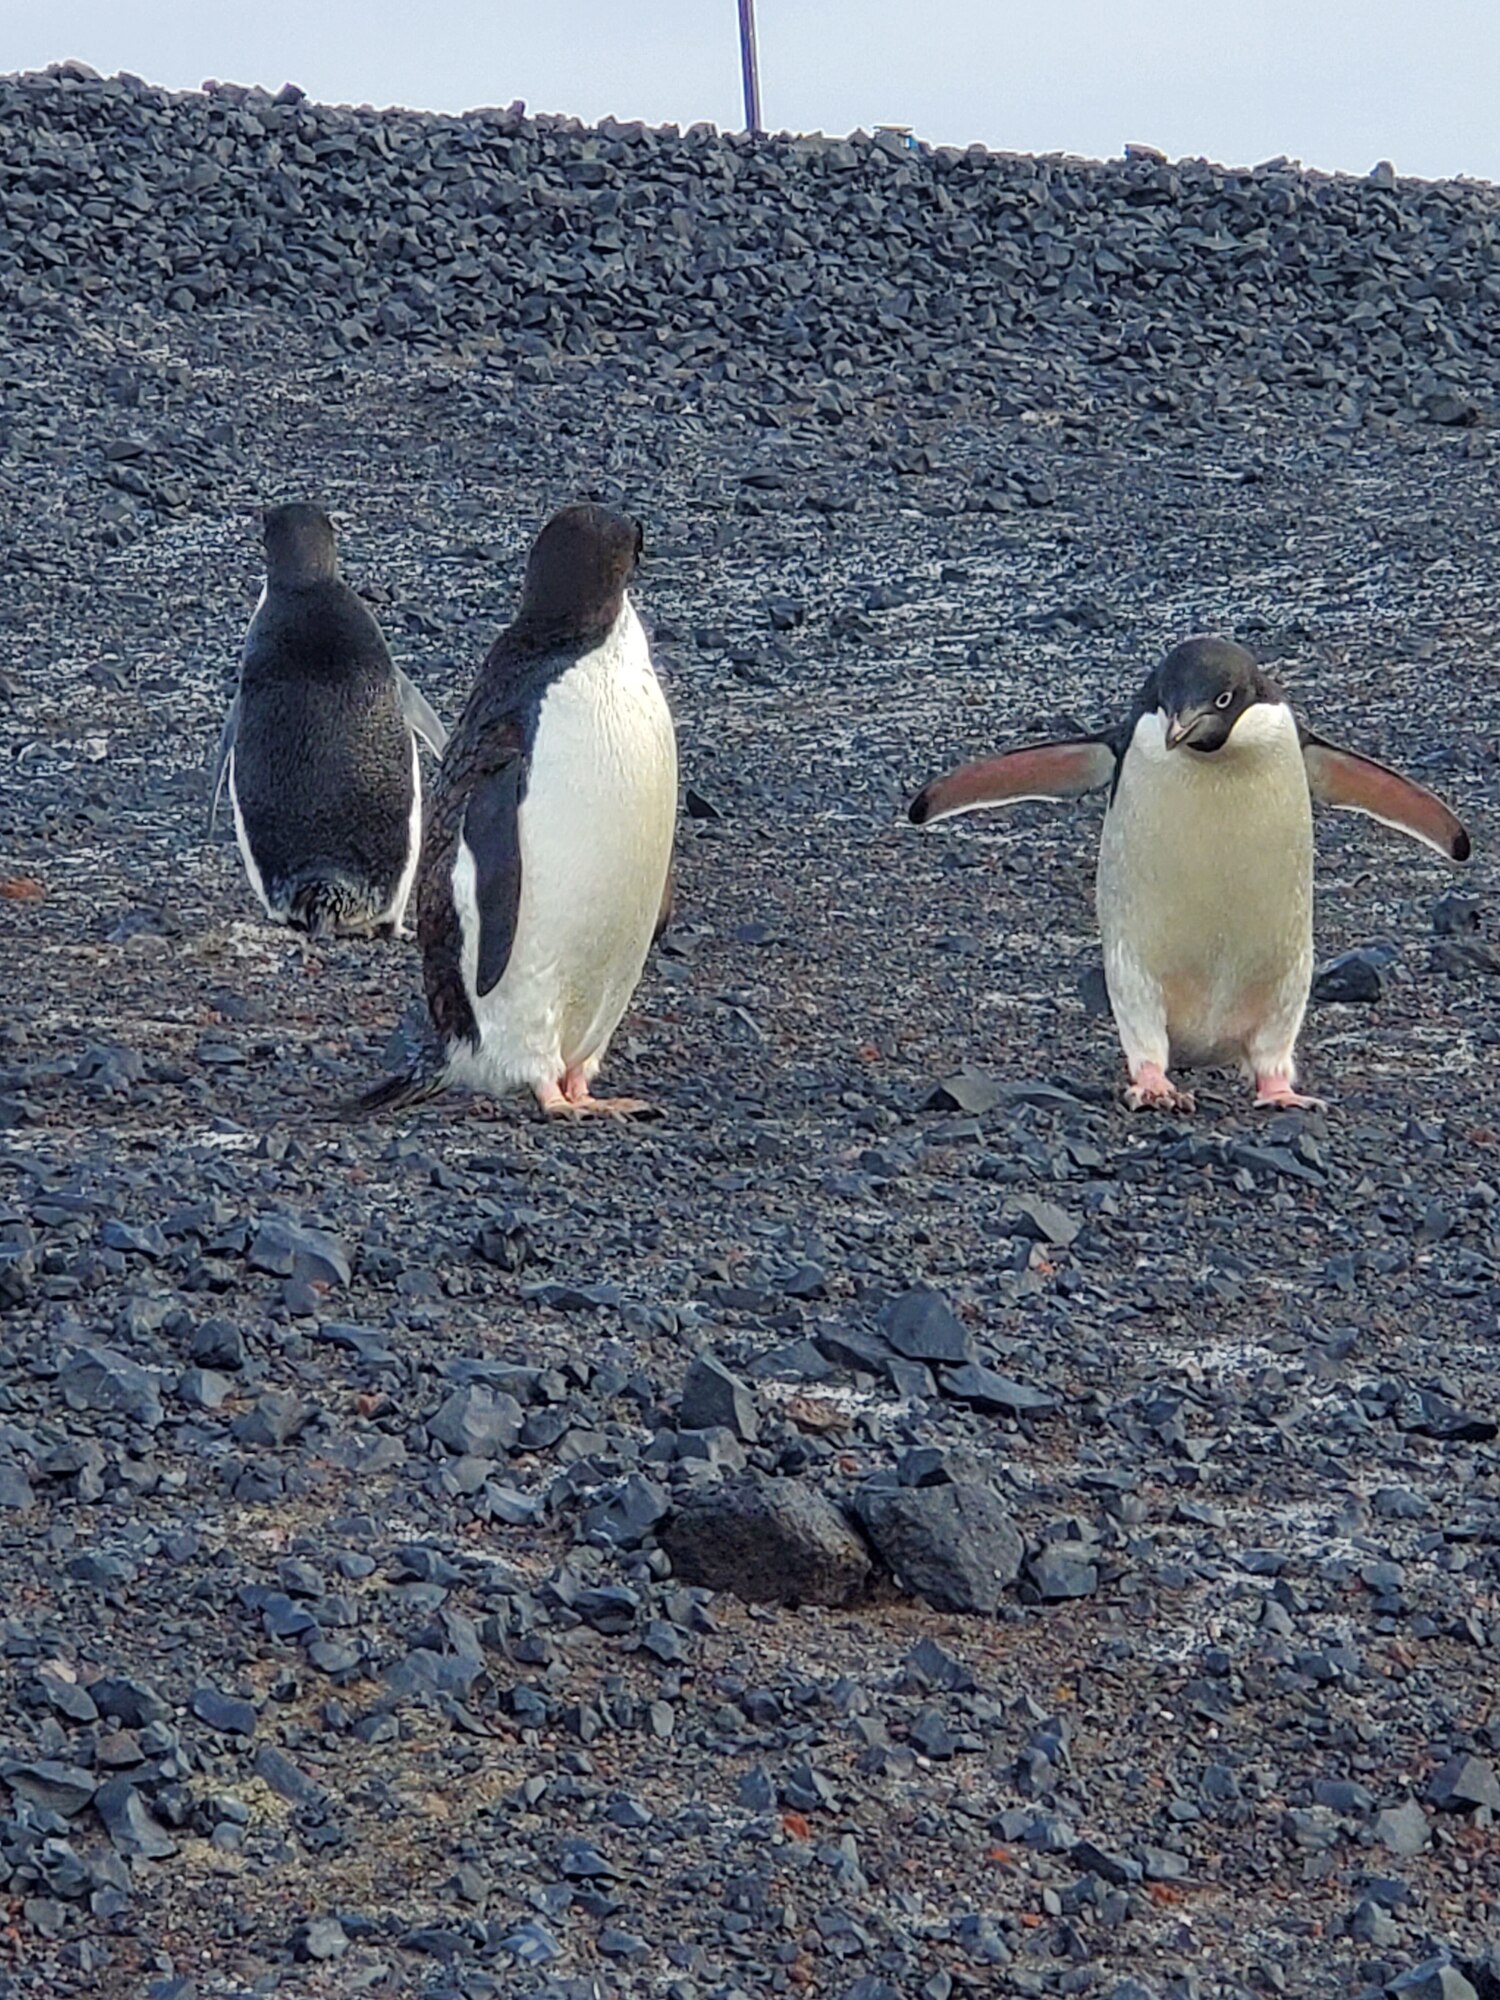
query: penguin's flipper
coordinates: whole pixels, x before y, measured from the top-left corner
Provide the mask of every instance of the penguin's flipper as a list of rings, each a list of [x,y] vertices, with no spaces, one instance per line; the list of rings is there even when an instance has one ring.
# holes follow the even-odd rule
[[[516,739],[510,738],[511,754],[492,762],[470,789],[459,841],[472,860],[479,933],[476,972],[476,989],[481,996],[489,993],[504,975],[512,951],[519,910],[522,878],[519,815],[530,764]]]
[[[675,908],[675,864],[670,861],[651,940],[653,945],[660,941],[670,924]]]
[[[970,811],[1029,800],[1074,798],[1109,785],[1115,778],[1118,754],[1112,738],[1088,737],[1046,743],[971,762],[929,783],[912,801],[907,812],[912,823],[920,825]]]
[[[434,755],[441,757],[447,743],[447,732],[426,700],[410,678],[398,666],[397,675],[402,712],[407,725],[419,739],[426,743]]]
[[[1431,791],[1373,759],[1339,747],[1304,730],[1303,753],[1312,799],[1330,807],[1359,812],[1425,843],[1451,862],[1467,861],[1472,847],[1468,832],[1449,808]]]
[[[225,784],[238,730],[240,702],[238,692],[231,703],[222,729],[213,767],[208,818],[208,832],[211,837],[215,831],[217,808]]]

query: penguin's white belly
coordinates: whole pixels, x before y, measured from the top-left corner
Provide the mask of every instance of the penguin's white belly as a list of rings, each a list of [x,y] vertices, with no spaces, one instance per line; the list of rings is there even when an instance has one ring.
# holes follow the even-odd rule
[[[235,752],[230,749],[225,776],[230,799],[237,844],[252,892],[274,922],[285,922],[285,912],[272,907],[266,892],[261,871],[253,851],[236,787]]]
[[[1313,959],[1311,806],[1301,750],[1289,709],[1263,704],[1246,713],[1226,748],[1207,757],[1188,748],[1165,749],[1159,717],[1147,716],[1137,727],[1101,837],[1097,899],[1110,999],[1128,1058],[1191,1065],[1241,1060],[1258,1069],[1289,1063],[1309,991]]]
[[[423,833],[423,800],[419,749],[416,735],[411,734],[411,747],[413,794],[408,826],[408,853],[393,896],[378,920],[391,926],[394,933],[400,935],[404,927],[404,917],[414,884],[421,853]]]
[[[521,885],[515,936],[504,975],[489,993],[474,1000],[481,1045],[473,1056],[460,1052],[458,1066],[489,1089],[556,1082],[571,1068],[593,1076],[639,981],[666,886],[675,823],[677,770],[674,727],[639,623],[629,606],[605,644],[564,673],[547,692],[537,723],[527,788],[518,813]],[[455,901],[463,928],[465,981],[474,995],[478,935],[472,858],[461,840],[454,875]]]

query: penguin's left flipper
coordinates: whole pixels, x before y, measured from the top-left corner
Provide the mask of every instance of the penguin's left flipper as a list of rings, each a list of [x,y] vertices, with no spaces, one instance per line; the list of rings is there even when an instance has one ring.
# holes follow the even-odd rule
[[[526,789],[529,761],[515,740],[508,755],[495,759],[473,784],[468,797],[461,829],[461,844],[472,859],[479,934],[476,971],[477,992],[482,996],[490,992],[504,975],[513,946],[520,905],[522,873],[518,812]]]
[[[675,865],[670,860],[651,940],[652,945],[658,943],[670,925],[675,907]]]
[[[1334,745],[1309,732],[1303,732],[1303,754],[1312,799],[1330,807],[1357,811],[1423,842],[1452,862],[1466,862],[1471,852],[1470,837],[1461,822],[1436,795],[1410,779],[1372,759]]]
[[[408,726],[418,738],[425,742],[435,755],[441,757],[447,743],[447,732],[426,700],[404,671],[397,667],[397,674],[402,712]]]
[[[218,804],[223,791],[238,731],[240,700],[236,693],[227,713],[216,753],[212,776],[208,820],[208,831],[210,838],[215,830]]]
[[[1114,783],[1119,754],[1112,738],[1089,737],[1044,743],[969,763],[926,785],[907,808],[911,822],[920,825],[974,810],[1032,800],[1074,798]]]

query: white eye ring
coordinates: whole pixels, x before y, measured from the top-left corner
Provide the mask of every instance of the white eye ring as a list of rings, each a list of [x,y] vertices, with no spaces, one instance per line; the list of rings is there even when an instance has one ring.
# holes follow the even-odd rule
[[[1233,689],[1225,689],[1215,699],[1215,708],[1222,710],[1230,706],[1234,698]]]

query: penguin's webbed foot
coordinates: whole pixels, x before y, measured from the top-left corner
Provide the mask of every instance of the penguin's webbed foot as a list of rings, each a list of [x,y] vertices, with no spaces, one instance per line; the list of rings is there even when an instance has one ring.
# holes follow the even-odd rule
[[[1256,1108],[1272,1110],[1289,1109],[1328,1110],[1327,1100],[1297,1092],[1292,1086],[1291,1079],[1284,1074],[1276,1073],[1256,1076]]]
[[[552,1083],[536,1086],[535,1093],[540,1108],[549,1117],[581,1117],[595,1115],[623,1118],[654,1114],[655,1108],[648,1101],[630,1097],[594,1098],[590,1093],[588,1080],[579,1072],[570,1072],[560,1084]]]
[[[1124,1096],[1126,1106],[1132,1113],[1146,1108],[1191,1115],[1196,1109],[1196,1101],[1193,1093],[1181,1089],[1173,1083],[1161,1067],[1153,1063],[1143,1063],[1134,1074]]]

